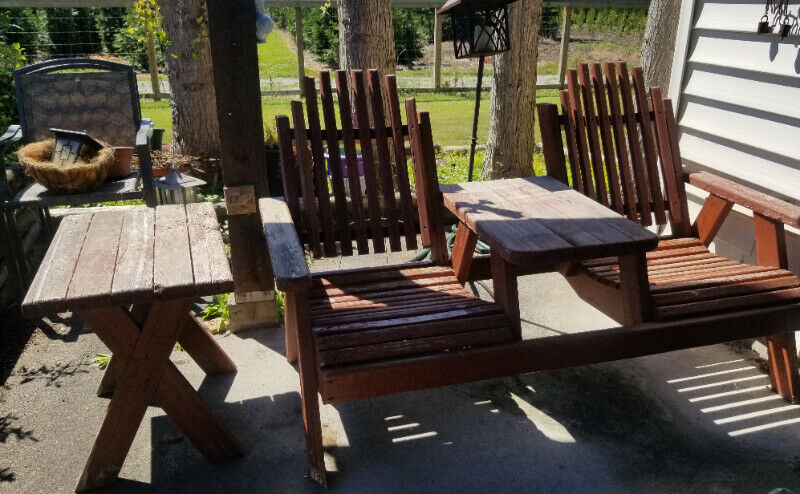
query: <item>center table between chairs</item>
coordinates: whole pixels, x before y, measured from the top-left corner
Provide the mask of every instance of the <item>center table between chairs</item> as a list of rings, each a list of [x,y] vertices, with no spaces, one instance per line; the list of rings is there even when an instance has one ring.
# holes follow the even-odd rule
[[[196,297],[232,292],[234,286],[213,206],[207,203],[119,209],[65,217],[59,227],[23,302],[22,311],[27,316],[73,310],[114,353],[101,383],[101,392],[114,390],[108,410],[76,490],[81,491],[103,486],[116,479],[150,402],[155,401],[208,460],[214,462],[237,458],[243,455],[241,447],[169,359],[177,341],[208,375],[235,372],[237,368],[190,311]]]

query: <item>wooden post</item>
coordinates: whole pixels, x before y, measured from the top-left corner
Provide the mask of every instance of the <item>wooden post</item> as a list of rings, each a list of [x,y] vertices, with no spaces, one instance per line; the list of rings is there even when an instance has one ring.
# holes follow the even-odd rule
[[[221,163],[226,191],[226,202],[236,200],[236,204],[230,203],[228,219],[232,261],[231,265],[235,286],[235,308],[231,305],[231,329],[277,324],[277,307],[274,302],[274,283],[265,238],[254,198],[268,196],[260,86],[255,28],[255,6],[252,0],[207,0],[208,23],[219,126]]]
[[[154,100],[158,102],[161,98],[160,84],[154,37],[150,23],[151,22],[148,18],[146,33],[146,45],[148,61],[148,67],[149,69]]]
[[[436,12],[435,16],[434,33],[434,59],[433,80],[434,88],[438,90],[441,85],[442,46],[442,23],[440,15]]]
[[[295,15],[296,40],[299,86],[301,93],[303,88],[305,74],[304,59],[304,42],[303,29],[302,12],[300,7],[295,7],[294,11]]]
[[[560,56],[559,63],[559,84],[563,86],[565,82],[565,76],[567,67],[570,36],[570,31],[571,23],[570,21],[572,8],[567,6],[563,8],[563,14],[561,34]]]

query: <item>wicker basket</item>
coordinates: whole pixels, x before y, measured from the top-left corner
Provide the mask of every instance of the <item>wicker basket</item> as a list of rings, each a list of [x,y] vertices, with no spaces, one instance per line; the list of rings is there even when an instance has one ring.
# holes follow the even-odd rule
[[[24,167],[26,174],[49,190],[72,193],[86,192],[98,186],[106,179],[108,172],[115,164],[113,148],[106,145],[87,162],[80,158],[75,164],[67,166],[57,165],[51,162],[51,157],[55,142],[54,138],[29,144],[20,149],[17,153],[20,162]]]

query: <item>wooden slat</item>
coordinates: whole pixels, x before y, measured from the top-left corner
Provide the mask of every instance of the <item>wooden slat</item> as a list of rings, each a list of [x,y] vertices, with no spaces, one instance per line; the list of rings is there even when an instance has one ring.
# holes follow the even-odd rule
[[[559,92],[562,110],[562,114],[564,118],[564,128],[570,175],[572,179],[572,188],[583,193],[585,189],[578,157],[577,145],[572,107],[569,101],[569,94],[565,89]]]
[[[284,197],[288,205],[292,218],[296,225],[300,226],[299,190],[296,161],[290,122],[288,116],[276,116],[276,128],[278,136],[282,178],[284,194]]]
[[[188,223],[189,244],[190,244],[195,287],[195,295],[202,296],[232,292],[234,288],[229,262],[225,253],[224,245],[212,203],[203,202],[186,204],[186,212]]]
[[[785,275],[785,272],[770,270],[764,267],[750,267],[741,269],[738,274],[729,274],[723,273],[710,277],[704,273],[691,277],[685,277],[684,279],[658,285],[651,286],[651,294],[665,293],[689,289],[696,289],[727,284],[739,283],[744,281],[766,279],[779,277]]]
[[[624,199],[628,217],[634,221],[639,222],[639,215],[632,171],[625,134],[625,128],[620,103],[620,97],[614,63],[605,63],[603,67],[608,93],[609,109],[617,158],[619,163],[622,189],[624,193]]]
[[[681,208],[681,216],[683,219],[685,227],[688,232],[689,226],[689,221],[688,202],[684,182],[684,177],[683,168],[678,139],[678,129],[671,100],[667,99],[663,99],[664,107],[664,113],[667,130],[670,140],[669,146],[672,154],[673,171],[676,177],[676,186],[678,193],[678,201]]]
[[[661,190],[660,177],[655,149],[652,118],[650,118],[651,112],[647,97],[647,90],[644,84],[644,77],[641,67],[634,67],[631,71],[632,75],[634,92],[639,115],[639,126],[643,143],[645,163],[649,180],[650,198],[654,205],[654,212],[657,224],[662,225],[666,224],[666,220],[663,195]]]
[[[346,295],[324,300],[313,301],[310,305],[310,310],[314,316],[326,313],[337,314],[347,310],[359,308],[365,309],[395,306],[401,304],[425,300],[438,294],[447,294],[451,296],[459,294],[463,295],[463,285],[457,284],[449,284],[397,290],[366,295]]]
[[[156,212],[154,258],[154,290],[157,298],[174,298],[195,296],[194,280],[190,250],[187,221],[183,205],[167,205],[157,207]]]
[[[658,294],[653,297],[653,302],[658,306],[679,304],[691,301],[711,300],[731,296],[748,294],[795,287],[799,285],[798,280],[794,275],[788,274],[782,277],[771,278],[725,285]]]
[[[636,122],[636,113],[633,103],[630,82],[626,64],[619,61],[616,65],[618,78],[617,80],[623,104],[624,118],[634,177],[638,199],[637,204],[640,211],[640,223],[647,226],[652,224],[649,189],[647,179],[647,175],[640,145],[640,138]]]
[[[355,228],[357,249],[359,254],[365,254],[369,253],[362,197],[353,127],[353,116],[351,108],[347,72],[342,70],[337,70],[335,74],[339,107],[339,111],[342,130],[342,137],[344,145],[349,187],[353,213],[353,223]]]
[[[800,299],[800,288],[790,288],[759,293],[719,298],[711,300],[692,302],[675,305],[659,306],[656,311],[657,318],[661,320],[711,313],[719,313],[734,309],[740,310],[763,306],[775,305],[796,302]]]
[[[595,63],[591,65],[591,81],[594,89],[600,128],[600,133],[603,150],[603,155],[605,162],[605,168],[608,176],[610,192],[611,205],[619,214],[624,214],[625,208],[619,175],[614,150],[614,145],[608,111],[608,105],[606,97],[605,85],[600,64]]]
[[[389,232],[389,243],[391,251],[401,251],[401,246],[397,207],[396,203],[388,138],[386,132],[383,99],[379,72],[375,69],[370,69],[368,73],[369,97],[376,137],[375,142],[377,153],[382,203],[385,211]]]
[[[67,303],[70,308],[94,305],[112,305],[111,296],[111,291],[124,215],[122,211],[104,211],[94,215],[88,230],[66,295]]]
[[[275,284],[278,289],[284,291],[297,291],[306,289],[311,286],[311,277],[306,262],[304,253],[299,241],[295,227],[291,221],[286,203],[277,198],[260,198],[259,203],[259,209],[264,233],[267,242],[270,258],[275,276]]]
[[[477,234],[468,228],[463,222],[459,222],[453,246],[451,263],[458,282],[465,283],[468,277],[478,238]]]
[[[326,172],[326,163],[323,144],[316,88],[313,77],[304,77],[303,81],[310,138],[313,161],[314,183],[319,210],[324,250],[325,255],[330,257],[337,255],[334,234],[334,226],[331,209],[330,197]],[[332,151],[337,152],[336,145]]]
[[[322,366],[329,366],[376,360],[384,360],[412,355],[423,355],[446,350],[456,350],[467,347],[476,347],[507,342],[512,340],[511,330],[507,328],[494,328],[422,338],[398,340],[390,342],[324,351],[320,352],[320,361]]]
[[[320,225],[316,200],[314,192],[313,165],[309,152],[303,108],[303,103],[299,101],[292,101],[291,105],[295,134],[295,145],[300,184],[303,200],[303,207],[307,228],[306,240],[314,257],[321,257],[322,253],[320,245]]]
[[[408,176],[404,136],[395,75],[386,75],[385,80],[389,105],[395,168],[397,178],[407,250],[413,250],[417,248],[416,229]]]
[[[547,175],[569,185],[560,124],[557,105],[541,103],[537,105],[537,113],[539,124]]]
[[[335,200],[336,219],[339,235],[341,254],[347,256],[352,255],[352,236],[348,220],[347,201],[342,171],[340,146],[337,129],[334,104],[329,71],[319,71],[319,78],[320,96],[325,124],[326,140],[329,153],[329,168]]]
[[[377,281],[387,281],[395,279],[410,279],[447,276],[453,274],[452,269],[445,266],[436,266],[430,265],[417,267],[417,263],[409,263],[403,266],[386,266],[382,268],[363,268],[359,270],[352,270],[327,273],[316,273],[314,279],[314,287],[342,287],[350,285],[365,285]]]
[[[583,103],[584,114],[587,122],[586,128],[589,145],[588,149],[591,151],[591,161],[595,182],[596,196],[604,206],[609,206],[609,201],[606,184],[606,177],[603,160],[598,139],[598,128],[597,121],[595,117],[595,105],[592,95],[592,88],[588,65],[584,63],[578,65],[578,72]]]
[[[370,125],[367,100],[368,98],[363,71],[354,69],[351,74],[354,102],[354,107],[358,128],[359,141],[361,145],[361,152],[364,171],[366,193],[370,218],[370,227],[373,244],[373,252],[378,253],[385,252],[381,208],[372,142],[368,135],[361,129],[370,129]]]
[[[575,139],[579,169],[581,173],[583,185],[583,192],[593,199],[597,199],[596,189],[593,181],[592,172],[589,160],[589,151],[581,101],[580,91],[576,69],[569,69],[566,74],[568,87],[569,102],[572,114],[572,123],[575,135]]]
[[[405,324],[396,326],[358,332],[343,333],[316,337],[317,349],[321,351],[334,349],[368,345],[400,340],[438,336],[462,331],[466,332],[481,329],[492,329],[507,326],[508,322],[506,316],[502,313],[497,314],[457,319],[457,324],[453,324],[453,320],[443,320],[411,325]]]
[[[313,317],[312,322],[315,327],[359,322],[364,323],[392,318],[429,314],[447,310],[464,309],[488,303],[472,297],[466,297],[461,294],[453,294],[445,292],[440,292],[436,295],[431,295],[430,301],[418,301],[386,307],[375,308],[355,309],[348,311],[344,314],[333,315],[327,314]]]
[[[732,209],[734,204],[711,193],[704,203],[702,208],[696,219],[692,229],[695,234],[704,245],[709,246],[713,241],[728,215]]]
[[[92,218],[92,214],[86,214],[65,217],[54,236],[22,304],[23,313],[29,318],[43,313],[67,310],[65,299],[73,273],[81,251],[84,240]]]
[[[140,302],[144,293],[152,293],[153,287],[153,266],[155,223],[155,210],[151,208],[138,208],[128,212],[124,217],[111,292],[112,300],[118,304]]]
[[[671,147],[673,141],[667,119],[665,103],[659,88],[655,87],[650,89],[655,121],[655,133],[659,158],[661,159],[662,174],[666,188],[666,193],[669,206],[671,228],[673,234],[682,236],[691,234],[691,228],[689,222],[687,206],[681,200],[681,191],[683,187],[683,180],[678,178],[683,172],[677,173],[676,169],[682,168],[681,164],[673,162],[673,155]]]
[[[372,284],[365,286],[357,286],[341,288],[335,287],[329,288],[319,295],[323,294],[328,297],[333,297],[339,295],[348,295],[373,292],[380,290],[386,291],[390,290],[411,288],[419,286],[446,284],[458,282],[454,276],[443,276],[441,277],[435,277],[412,280],[395,280]],[[311,296],[318,294],[318,290],[312,290]]]

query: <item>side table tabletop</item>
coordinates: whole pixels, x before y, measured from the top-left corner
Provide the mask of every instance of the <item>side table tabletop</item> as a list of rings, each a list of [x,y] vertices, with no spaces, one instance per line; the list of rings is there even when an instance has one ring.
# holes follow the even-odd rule
[[[441,186],[444,204],[460,221],[453,251],[453,265],[459,279],[466,279],[478,236],[491,247],[491,265],[497,299],[498,286],[516,287],[515,282],[507,281],[515,276],[515,266],[541,266],[543,271],[554,270],[562,265],[584,260],[606,257],[619,257],[621,284],[625,293],[627,323],[633,324],[647,320],[650,312],[649,291],[645,253],[657,247],[658,236],[549,176],[454,184]],[[500,292],[501,298],[516,297],[516,293],[507,293],[505,289]],[[517,302],[498,300],[501,304]]]
[[[106,485],[116,479],[151,400],[157,402],[201,453],[212,462],[238,458],[243,455],[241,447],[169,359],[177,341],[208,375],[237,371],[235,365],[190,311],[194,298],[233,291],[233,281],[213,207],[207,203],[183,205],[140,207],[70,216],[63,219],[22,304],[23,312],[27,317],[63,311],[74,311],[114,354],[102,379],[99,394],[113,393],[105,418],[76,489],[82,491]]]

